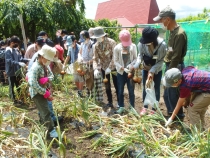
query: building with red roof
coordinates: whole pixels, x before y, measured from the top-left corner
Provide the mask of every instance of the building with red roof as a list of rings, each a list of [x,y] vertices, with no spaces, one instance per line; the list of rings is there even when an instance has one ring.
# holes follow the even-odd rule
[[[123,26],[134,26],[137,24],[150,24],[155,23],[153,20],[153,18],[159,13],[159,9],[156,0],[112,0],[104,2],[98,4],[95,20],[103,19],[105,18],[111,20],[117,20],[119,24],[121,24]]]

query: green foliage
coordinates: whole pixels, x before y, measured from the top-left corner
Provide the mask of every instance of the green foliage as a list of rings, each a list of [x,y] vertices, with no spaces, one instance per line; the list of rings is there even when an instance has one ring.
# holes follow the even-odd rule
[[[102,19],[97,21],[98,25],[99,26],[104,27],[108,27],[104,30],[108,35],[109,37],[113,39],[117,42],[119,42],[119,40],[118,36],[121,29],[117,27],[122,27],[117,23],[116,19],[115,21],[111,21],[107,19]]]
[[[202,13],[197,14],[196,16],[190,15],[184,18],[176,20],[179,22],[192,21],[207,19],[210,17],[209,15],[210,13],[210,9],[204,8]]]

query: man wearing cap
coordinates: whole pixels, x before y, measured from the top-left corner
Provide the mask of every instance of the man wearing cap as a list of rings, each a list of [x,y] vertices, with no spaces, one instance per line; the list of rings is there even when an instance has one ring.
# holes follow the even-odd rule
[[[162,68],[164,60],[163,60],[166,54],[166,44],[162,38],[158,37],[159,33],[156,29],[149,26],[150,27],[145,27],[142,32],[142,36],[140,40],[138,45],[139,51],[140,52],[136,63],[133,68],[139,68],[140,63],[143,63],[142,77],[143,83],[143,96],[144,108],[140,111],[140,115],[144,115],[149,113],[150,114],[154,114],[156,110],[156,109],[152,104],[152,110],[148,111],[148,103],[145,102],[146,94],[146,88],[149,88],[152,81],[154,81],[154,87],[156,99],[158,102],[160,99],[160,89],[162,74]]]
[[[199,129],[203,130],[204,129],[205,121],[205,114],[208,108],[210,101],[210,72],[199,70],[191,66],[190,66],[183,69],[181,73],[180,69],[174,68],[167,70],[163,79],[163,82],[164,86],[169,87],[180,87],[180,94],[176,107],[171,116],[166,123],[166,126],[170,125],[175,118],[179,110],[184,104],[186,98],[190,96],[191,92],[199,92],[199,96],[198,94],[189,104],[188,110],[188,114],[190,119],[190,123],[195,126]]]
[[[40,36],[38,36],[35,43],[30,45],[27,49],[24,57],[28,59],[31,59],[36,52],[42,48],[42,47],[45,43],[45,39]]]
[[[168,6],[167,7],[160,11],[160,12],[157,17],[156,17],[152,20],[161,22],[163,24],[163,28],[169,30],[170,34],[168,42],[168,49],[165,57],[164,60],[166,64],[166,70],[173,68],[179,68],[181,71],[184,67],[184,58],[186,54],[187,50],[187,36],[185,32],[176,22],[175,17],[176,15],[174,11]],[[167,109],[169,115],[171,115],[176,105],[177,101],[179,97],[179,92],[177,88],[175,87],[169,87],[171,88],[166,88],[164,92],[164,99]],[[182,107],[177,115],[180,119],[184,118],[183,108],[182,110]]]
[[[100,70],[101,70],[103,78],[105,78],[105,75],[108,80],[108,81],[105,85],[108,102],[107,107],[113,107],[113,102],[111,90],[110,75],[112,74],[111,71],[115,71],[116,69],[114,63],[114,47],[116,46],[116,42],[112,39],[108,38],[104,32],[104,29],[101,27],[98,27],[94,28],[94,35],[90,38],[96,38],[97,41],[93,47],[93,55],[94,53],[93,59],[94,77],[96,78],[100,78]],[[118,92],[117,79],[116,75],[112,75],[112,78],[116,92],[117,96],[117,102],[119,101],[118,98]],[[101,67],[101,69],[99,69],[99,63]]]
[[[132,43],[131,38],[130,32],[127,30],[122,30],[119,34],[119,39],[122,42],[115,46],[114,51],[114,63],[116,67],[117,71],[118,88],[118,92],[119,104],[120,108],[117,111],[118,114],[120,114],[124,112],[124,87],[126,83],[127,85],[127,86],[129,94],[129,101],[130,105],[128,106],[132,106],[134,108],[135,97],[134,92],[134,84],[133,79],[128,78],[128,74],[127,73],[131,72],[133,69],[133,65],[135,64],[137,57],[137,50],[136,45]]]

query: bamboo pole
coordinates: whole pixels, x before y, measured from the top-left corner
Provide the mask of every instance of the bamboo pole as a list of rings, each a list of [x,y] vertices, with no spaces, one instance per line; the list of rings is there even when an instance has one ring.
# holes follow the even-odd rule
[[[21,13],[18,17],[19,18],[21,27],[23,39],[24,45],[25,50],[27,50],[27,44],[25,32],[23,20],[22,15]]]

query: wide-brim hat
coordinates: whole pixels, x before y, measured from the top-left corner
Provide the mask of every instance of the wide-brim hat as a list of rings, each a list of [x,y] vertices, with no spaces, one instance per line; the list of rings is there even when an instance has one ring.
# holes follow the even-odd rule
[[[145,44],[151,43],[155,41],[156,39],[157,41],[157,38],[159,34],[159,33],[156,29],[149,26],[150,27],[145,27],[142,32],[142,37],[140,39],[140,43]]]
[[[103,31],[105,30],[101,27],[96,27],[96,29],[95,27],[93,31],[94,35],[92,36],[90,37],[92,38],[98,38],[103,37],[107,34]]]
[[[54,61],[54,57],[56,54],[56,49],[47,45],[44,45],[39,52],[39,54],[45,58],[46,59],[50,61]]]

